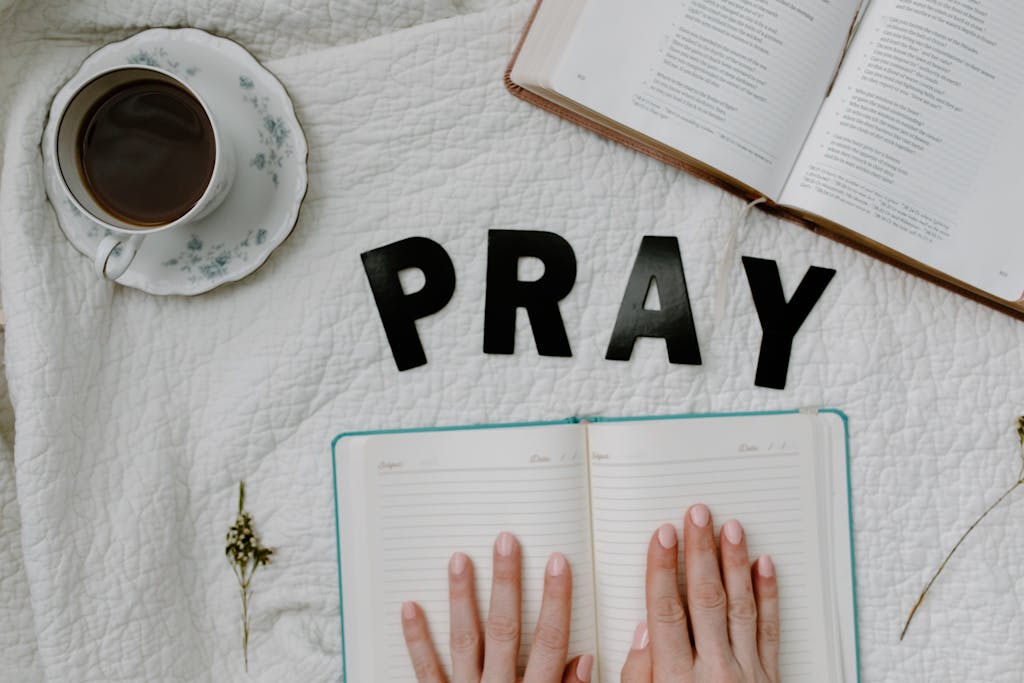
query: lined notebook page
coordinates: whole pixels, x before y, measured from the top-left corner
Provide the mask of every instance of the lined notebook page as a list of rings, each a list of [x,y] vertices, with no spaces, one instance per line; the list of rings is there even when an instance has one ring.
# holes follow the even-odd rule
[[[689,505],[701,501],[711,508],[717,529],[726,519],[735,518],[743,522],[751,556],[769,552],[776,564],[781,600],[781,675],[787,683],[832,680],[832,668],[822,575],[815,479],[815,451],[812,418],[801,415],[777,415],[589,424],[590,468],[600,659],[608,680],[617,680],[629,649],[635,625],[645,619],[644,575],[647,544],[657,526],[673,522],[682,539],[682,515]]]
[[[372,676],[361,662],[356,665],[365,678],[359,680],[416,681],[401,634],[400,603],[409,600],[417,601],[427,613],[433,638],[442,661],[450,675],[447,566],[451,554],[458,549],[471,557],[476,569],[478,602],[482,620],[486,619],[491,577],[493,541],[500,531],[511,531],[521,543],[523,560],[523,634],[519,665],[524,668],[542,595],[544,568],[551,552],[565,553],[573,573],[574,591],[570,654],[593,653],[596,646],[584,432],[579,424],[534,427],[412,433],[360,438],[348,448],[366,465],[364,510],[350,509],[349,514],[362,514],[368,529],[363,577],[354,580],[355,590],[371,593],[363,602],[368,614],[357,622],[375,632],[361,642],[373,645]],[[349,661],[367,656],[346,648]],[[348,577],[343,577],[344,596],[348,596]],[[346,618],[346,631],[355,620]],[[350,545],[342,539],[343,552]]]

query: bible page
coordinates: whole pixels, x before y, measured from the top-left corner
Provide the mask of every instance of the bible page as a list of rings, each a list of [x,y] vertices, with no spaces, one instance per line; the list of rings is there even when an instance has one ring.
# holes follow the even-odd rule
[[[781,197],[783,203],[818,215],[999,298],[1015,302],[1024,293],[1024,231],[1020,230],[1018,199],[1024,191],[1024,175],[1021,170],[1024,147],[1024,40],[1024,4],[1007,0],[875,0],[869,5],[832,92],[826,102]]]
[[[450,676],[449,637],[448,562],[453,551],[465,552],[474,564],[481,622],[486,620],[490,591],[493,542],[500,531],[509,531],[519,540],[523,561],[523,632],[519,666],[524,668],[541,602],[545,568],[550,552],[565,554],[574,579],[570,655],[594,653],[596,646],[584,429],[576,424],[345,436],[337,442],[336,481],[339,505],[339,534],[346,674],[351,681],[416,682],[403,639],[399,609],[404,601],[417,601],[425,611],[440,660]]]
[[[552,79],[553,89],[590,109],[716,169],[776,200],[828,87],[860,4],[859,0],[655,0],[634,4],[619,0],[588,0]]]
[[[815,416],[794,414],[591,423],[589,434],[592,520],[601,669],[616,681],[629,650],[634,626],[646,619],[645,598],[646,551],[653,533],[663,522],[675,525],[680,538],[679,567],[683,566],[682,518],[689,506],[701,501],[711,509],[717,534],[721,524],[732,517],[742,522],[752,560],[762,553],[770,554],[777,571],[781,610],[781,677],[788,683],[844,680],[830,589],[826,590],[823,565],[829,555],[823,543],[817,481],[819,459],[829,457],[814,427]],[[852,585],[841,587],[852,599]]]

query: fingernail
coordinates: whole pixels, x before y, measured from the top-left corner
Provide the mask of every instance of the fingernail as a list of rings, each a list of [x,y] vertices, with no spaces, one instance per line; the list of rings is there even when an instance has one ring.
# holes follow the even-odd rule
[[[407,620],[415,618],[416,614],[416,610],[414,602],[403,602],[401,608],[401,612],[403,619]]]
[[[722,530],[726,538],[731,544],[736,545],[742,541],[743,535],[743,530],[739,522],[735,520],[729,520],[723,525]]]
[[[664,524],[657,530],[657,535],[659,543],[663,548],[668,549],[674,548],[677,543],[677,537],[675,528],[670,524]]]
[[[466,568],[468,559],[466,555],[460,552],[456,552],[451,556],[449,568],[452,575],[459,576],[463,574]]]
[[[514,540],[511,534],[502,531],[497,538],[496,547],[498,554],[504,557],[508,557],[512,554],[514,546]]]
[[[576,672],[577,678],[583,683],[589,683],[592,671],[594,660],[593,655],[582,655],[578,661]]]
[[[637,625],[634,634],[631,649],[636,650],[642,650],[648,645],[649,641],[648,629],[647,628],[646,623],[642,622]]]
[[[757,570],[759,575],[765,578],[770,578],[775,575],[775,569],[771,558],[767,555],[762,555],[758,558],[757,565]]]
[[[702,504],[696,504],[690,508],[690,513],[691,521],[697,526],[703,528],[709,523],[710,517],[710,513],[707,507]]]
[[[547,564],[547,571],[550,576],[560,576],[565,573],[567,565],[566,558],[560,553],[555,552],[551,556]]]

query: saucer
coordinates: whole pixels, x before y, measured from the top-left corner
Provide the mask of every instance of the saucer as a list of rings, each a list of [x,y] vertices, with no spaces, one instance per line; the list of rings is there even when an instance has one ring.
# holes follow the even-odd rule
[[[165,69],[183,80],[207,101],[237,155],[237,174],[232,188],[222,204],[209,216],[180,228],[153,234],[145,239],[130,267],[116,282],[153,294],[195,295],[243,278],[257,269],[293,230],[307,186],[307,145],[290,99],[281,83],[239,44],[196,29],[149,29],[125,40],[105,46],[88,57],[77,72],[55,96],[43,138],[43,153],[46,190],[62,231],[79,252],[92,261],[99,243],[110,232],[96,224],[72,203],[59,179],[54,143],[59,113],[78,87],[106,68],[141,63]]]

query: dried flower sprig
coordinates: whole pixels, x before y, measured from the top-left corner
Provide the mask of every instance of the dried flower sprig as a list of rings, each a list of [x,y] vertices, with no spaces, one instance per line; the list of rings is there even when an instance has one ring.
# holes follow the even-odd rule
[[[900,635],[900,640],[902,641],[914,616],[932,585],[944,569],[953,555],[973,529],[998,505],[1024,483],[1024,416],[1018,416],[1017,421],[1017,432],[1019,447],[1019,455],[1021,464],[1016,481],[990,505],[985,510],[970,526],[962,535],[944,559],[924,588],[910,612]]]
[[[248,671],[248,645],[250,629],[249,606],[252,595],[251,582],[257,568],[270,563],[274,550],[263,546],[253,527],[252,515],[244,510],[245,498],[245,484],[242,480],[239,485],[239,502],[236,520],[227,533],[225,552],[239,583],[241,591],[243,637],[242,641],[245,670]]]

